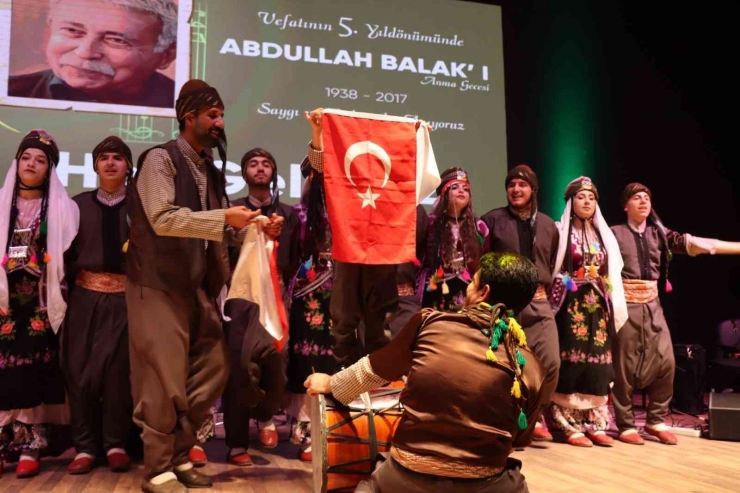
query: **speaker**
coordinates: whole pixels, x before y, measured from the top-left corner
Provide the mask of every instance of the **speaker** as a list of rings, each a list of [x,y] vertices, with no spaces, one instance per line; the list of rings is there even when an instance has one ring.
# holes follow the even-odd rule
[[[709,398],[709,439],[722,440],[740,441],[740,393],[719,393],[711,392]]]
[[[700,345],[674,344],[674,355],[676,363],[676,368],[674,380],[674,393],[672,403],[673,408],[687,414],[696,415],[704,413],[704,399],[706,364],[706,357],[704,348]]]

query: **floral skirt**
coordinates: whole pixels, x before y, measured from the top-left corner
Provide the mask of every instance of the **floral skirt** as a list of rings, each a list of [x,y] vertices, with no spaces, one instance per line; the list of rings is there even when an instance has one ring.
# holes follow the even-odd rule
[[[305,394],[306,390],[303,385],[306,378],[311,374],[315,372],[333,375],[339,369],[332,351],[335,341],[332,331],[330,312],[331,279],[314,290],[298,298],[294,298],[291,307],[289,325],[290,329],[288,349],[288,391],[298,394]]]
[[[32,452],[40,451],[48,447],[48,438],[50,426],[45,424],[26,424],[18,421],[14,421],[6,426],[0,426],[0,462],[6,457]]]
[[[549,426],[563,431],[567,434],[580,433],[593,433],[599,431],[607,431],[610,421],[610,414],[608,405],[604,405],[588,409],[573,409],[560,406],[556,404],[551,404],[550,409],[550,418]]]
[[[202,445],[214,438],[215,438],[215,415],[221,412],[221,396],[217,401],[210,409],[203,424],[196,433],[197,440],[199,445]]]
[[[46,311],[40,307],[39,296],[39,278],[23,270],[18,270],[8,274],[9,298],[9,309],[7,313],[0,313],[0,411],[34,408],[42,404],[64,404],[66,395],[63,375],[59,361],[59,349],[58,338],[51,328]]]
[[[557,388],[557,393],[568,394],[588,394],[598,396],[607,396],[610,392],[610,384],[614,378],[612,362],[612,338],[614,334],[614,325],[601,289],[594,284],[584,283],[574,292],[567,292],[563,305],[555,317],[558,329],[561,363]]]

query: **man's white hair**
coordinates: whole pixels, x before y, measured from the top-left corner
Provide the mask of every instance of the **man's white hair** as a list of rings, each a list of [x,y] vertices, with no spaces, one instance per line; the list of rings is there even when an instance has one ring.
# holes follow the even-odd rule
[[[174,0],[98,0],[101,2],[149,13],[153,14],[160,18],[162,25],[162,31],[161,31],[154,49],[155,52],[162,52],[177,42],[178,6]],[[51,0],[51,6],[61,3],[62,0]]]

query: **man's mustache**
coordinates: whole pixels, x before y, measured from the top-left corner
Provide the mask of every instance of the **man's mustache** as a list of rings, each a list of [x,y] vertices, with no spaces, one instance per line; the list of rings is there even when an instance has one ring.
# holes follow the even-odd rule
[[[115,75],[115,71],[111,65],[103,61],[87,60],[89,61],[80,61],[75,55],[68,55],[64,54],[59,60],[60,65],[72,66],[71,67],[88,71],[97,72],[107,76],[111,76]]]

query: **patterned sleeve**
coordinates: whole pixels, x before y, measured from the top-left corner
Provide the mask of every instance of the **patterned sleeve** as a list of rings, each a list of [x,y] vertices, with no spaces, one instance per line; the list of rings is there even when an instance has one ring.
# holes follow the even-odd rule
[[[225,213],[224,209],[219,209],[204,211],[194,211],[188,208],[175,206],[175,167],[166,150],[162,149],[153,149],[147,155],[145,161],[146,165],[140,170],[136,185],[146,217],[157,235],[192,238],[221,242],[224,237]]]
[[[308,147],[308,157],[311,164],[312,168],[320,172],[323,172],[323,167],[324,163],[322,150],[317,150],[313,147],[313,143],[311,142]]]
[[[340,402],[347,405],[359,395],[389,383],[374,373],[369,358],[366,356],[356,363],[332,376],[330,382],[333,397]]]

